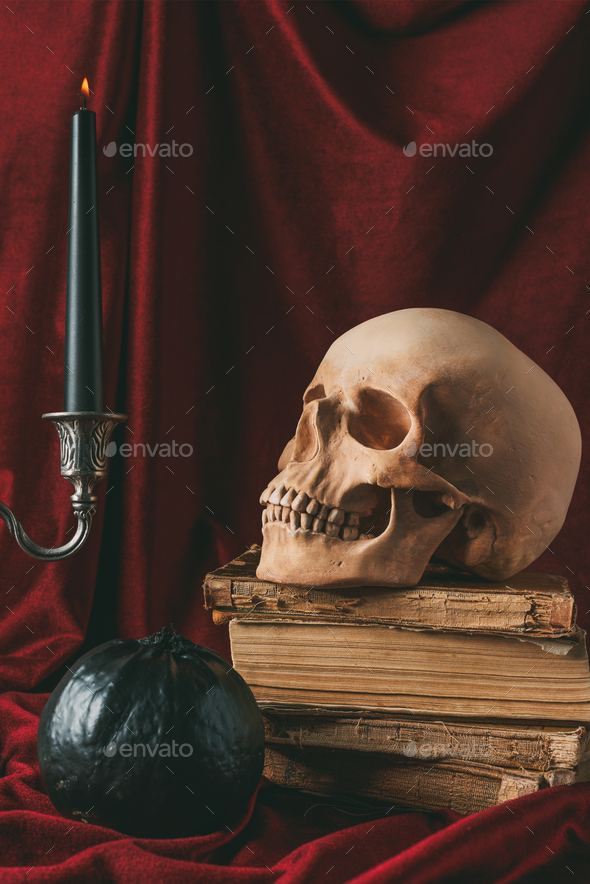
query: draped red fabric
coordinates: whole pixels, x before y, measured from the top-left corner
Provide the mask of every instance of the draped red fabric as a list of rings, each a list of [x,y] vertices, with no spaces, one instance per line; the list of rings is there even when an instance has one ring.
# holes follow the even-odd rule
[[[548,372],[571,398],[585,434],[590,420],[587,380],[590,364],[589,175],[590,21],[583,2],[409,2],[402,0],[175,2],[9,2],[1,11],[1,292],[0,495],[37,543],[56,545],[72,530],[67,487],[59,475],[57,434],[39,416],[61,408],[68,206],[69,124],[83,76],[88,76],[98,120],[107,406],[130,416],[116,443],[131,446],[113,456],[90,539],[81,553],[61,564],[42,564],[28,558],[1,527],[0,628],[0,832],[2,881],[339,882],[554,882],[590,879],[590,786],[551,789],[471,817],[403,811],[354,818],[325,800],[263,786],[242,820],[216,836],[173,841],[144,841],[60,818],[44,793],[36,760],[36,727],[47,693],[81,651],[116,636],[141,637],[170,623],[193,640],[228,653],[227,635],[202,608],[201,581],[208,570],[260,539],[258,498],[296,424],[302,392],[334,337],[369,317],[408,306],[431,305],[464,311],[494,325]],[[590,559],[585,508],[590,477],[585,460],[565,528],[534,568],[566,575],[576,594],[581,625],[590,623]],[[410,143],[491,144],[491,156],[406,156],[401,148]],[[134,159],[119,153],[121,144],[145,145]],[[114,157],[102,150],[115,141]]]

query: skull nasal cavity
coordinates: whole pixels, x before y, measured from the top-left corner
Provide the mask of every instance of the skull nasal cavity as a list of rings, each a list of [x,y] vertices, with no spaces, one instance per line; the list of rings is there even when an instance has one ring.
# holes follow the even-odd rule
[[[351,416],[349,427],[349,432],[356,440],[366,447],[378,450],[388,450],[398,447],[403,441],[410,430],[412,421],[411,416],[406,407],[392,395],[380,390],[372,388],[363,388],[355,395],[355,410]]]

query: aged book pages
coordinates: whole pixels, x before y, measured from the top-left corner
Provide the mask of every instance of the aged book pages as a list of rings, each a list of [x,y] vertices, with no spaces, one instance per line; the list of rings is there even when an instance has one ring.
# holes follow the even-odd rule
[[[267,746],[264,775],[275,784],[323,795],[349,797],[382,803],[419,807],[428,810],[451,809],[463,814],[470,814],[553,785],[567,785],[582,779],[588,772],[561,769],[551,771],[547,774],[521,769],[510,770],[473,762],[439,761],[412,761],[379,754],[357,753],[342,750],[300,749],[289,747]]]
[[[590,722],[590,671],[583,633],[576,636],[576,641],[550,641],[479,634],[411,630],[385,626],[289,623],[245,620],[235,620],[230,623],[231,651],[236,670],[244,677],[260,704],[317,706],[441,716],[464,716],[529,719],[579,724]]]
[[[259,580],[255,573],[260,553],[256,546],[235,560],[207,576],[204,583],[205,607],[214,609],[214,618],[217,624],[239,616],[268,617],[304,621],[322,620],[327,622],[384,623],[411,627],[499,632],[520,632],[551,636],[566,634],[575,626],[576,609],[566,579],[555,575],[521,573],[502,584],[489,582],[442,565],[429,565],[418,586],[406,588],[306,588]]]
[[[449,758],[486,763],[499,767],[522,768],[539,771],[547,771],[552,768],[573,768],[580,762],[589,733],[584,727],[568,730],[556,727],[533,725],[514,727],[479,721],[475,724],[469,722],[421,720],[408,715],[405,719],[345,714],[338,715],[318,710],[311,713],[292,707],[285,710],[262,708],[267,744],[340,749],[396,755],[416,760]]]

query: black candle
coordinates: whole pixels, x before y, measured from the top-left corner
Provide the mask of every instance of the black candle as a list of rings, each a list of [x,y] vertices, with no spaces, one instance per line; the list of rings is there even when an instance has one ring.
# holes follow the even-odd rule
[[[96,113],[85,108],[88,92],[88,83],[85,78],[82,88],[83,107],[72,116],[71,138],[70,183],[65,344],[64,393],[64,412],[78,411],[104,412],[103,353],[101,269],[97,184],[96,131]]]

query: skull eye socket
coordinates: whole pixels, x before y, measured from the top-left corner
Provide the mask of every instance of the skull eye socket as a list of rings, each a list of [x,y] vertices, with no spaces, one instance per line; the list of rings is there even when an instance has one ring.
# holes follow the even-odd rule
[[[378,389],[364,388],[357,392],[355,399],[356,409],[349,420],[349,432],[355,440],[364,446],[376,450],[389,450],[398,447],[406,437],[411,428],[412,421],[411,416],[406,407],[392,395]]]

